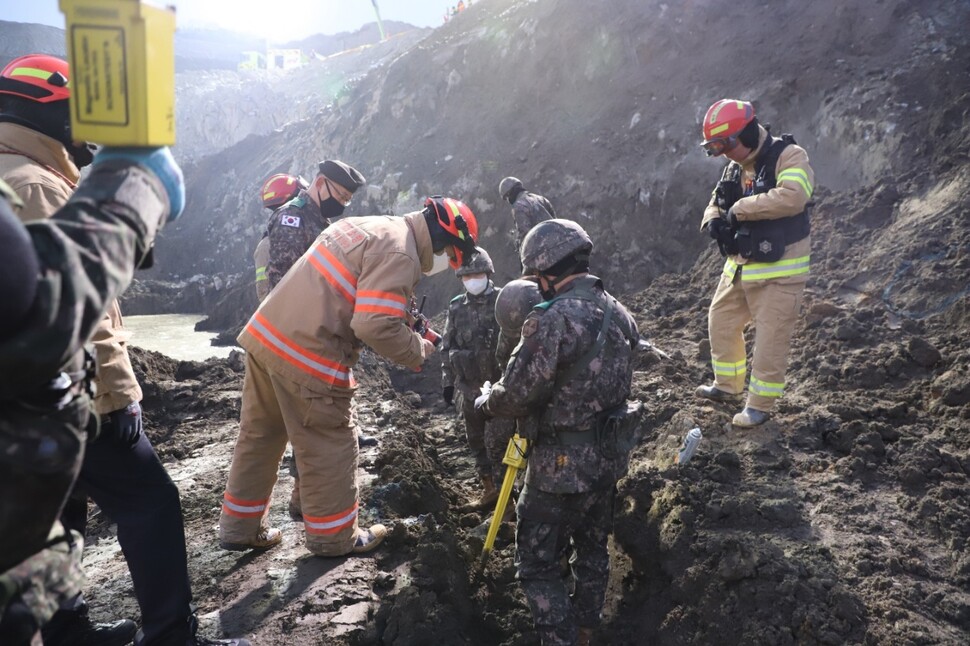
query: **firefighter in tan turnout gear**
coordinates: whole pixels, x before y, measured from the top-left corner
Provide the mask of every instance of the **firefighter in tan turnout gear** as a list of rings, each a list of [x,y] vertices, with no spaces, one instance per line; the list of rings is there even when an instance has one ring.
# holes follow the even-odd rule
[[[382,541],[387,529],[379,524],[359,529],[358,450],[351,410],[356,385],[352,372],[363,345],[401,365],[417,369],[435,349],[433,331],[415,332],[408,304],[418,280],[437,269],[436,256],[444,260],[440,268],[457,267],[474,252],[478,231],[474,214],[466,205],[450,198],[435,197],[427,199],[424,209],[401,217],[377,216],[344,218],[330,225],[278,284],[250,320],[237,340],[247,351],[240,426],[220,517],[221,547],[232,550],[265,549],[282,541],[281,530],[268,526],[267,517],[279,462],[287,440],[292,443],[301,478],[301,504],[308,551],[323,557],[371,551]]]
[[[749,321],[754,323],[755,337],[746,405],[733,419],[733,424],[744,428],[764,424],[785,387],[785,375],[792,332],[800,310],[803,289],[809,277],[810,252],[809,209],[815,179],[807,154],[788,134],[776,139],[757,121],[752,103],[724,98],[708,108],[702,127],[704,139],[702,145],[709,156],[724,156],[730,160],[704,213],[701,227],[717,242],[726,261],[708,313],[714,384],[697,387],[696,394],[717,401],[731,400],[744,391],[747,368],[743,329]]]

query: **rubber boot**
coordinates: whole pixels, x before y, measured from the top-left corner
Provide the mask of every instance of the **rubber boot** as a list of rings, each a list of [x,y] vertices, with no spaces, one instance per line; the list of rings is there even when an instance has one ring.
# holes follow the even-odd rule
[[[712,385],[700,385],[695,391],[695,395],[718,402],[731,401],[736,400],[736,395],[722,390]]]

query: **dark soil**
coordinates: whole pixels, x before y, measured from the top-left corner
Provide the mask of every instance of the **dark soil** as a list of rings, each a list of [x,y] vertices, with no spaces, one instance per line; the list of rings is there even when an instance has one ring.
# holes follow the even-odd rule
[[[198,166],[210,170],[263,152],[274,160],[311,159],[336,151],[360,164],[371,183],[358,213],[408,211],[427,192],[454,193],[474,206],[502,282],[514,272],[507,210],[494,193],[501,176],[516,173],[590,230],[596,244],[592,266],[635,315],[642,334],[671,357],[639,356],[633,394],[648,414],[628,477],[619,482],[610,592],[593,644],[946,644],[970,644],[970,289],[970,59],[967,2],[886,0],[857,7],[837,2],[657,2],[610,0],[608,12],[576,0],[483,0],[406,53],[360,80],[343,103],[286,130],[297,149],[254,137]],[[479,492],[460,424],[440,399],[437,366],[411,374],[366,353],[358,369],[360,424],[382,444],[361,454],[363,517],[392,527],[386,545],[365,558],[319,560],[302,549],[302,528],[285,514],[291,483],[283,464],[270,518],[285,533],[283,545],[260,555],[220,551],[215,528],[236,432],[242,374],[240,356],[198,364],[135,350],[149,433],[182,492],[193,585],[206,632],[249,636],[257,644],[536,645],[529,611],[514,578],[512,524],[505,524],[484,573],[478,567],[484,514],[458,510]],[[759,112],[797,134],[816,167],[812,272],[792,349],[786,397],[769,423],[753,431],[734,430],[728,422],[740,406],[694,399],[693,388],[710,380],[707,311],[722,261],[695,227],[720,167],[696,151],[697,123],[707,105],[724,94],[755,97]],[[179,268],[248,277],[252,236],[232,233],[241,212],[255,223],[258,210],[209,191],[215,172],[194,179],[197,208],[167,238]],[[100,518],[86,559],[95,616],[139,616],[111,525]],[[216,329],[234,329],[251,313],[248,293],[237,283],[210,309]],[[422,284],[433,313],[460,288],[448,277]],[[696,425],[705,435],[688,465],[672,463],[683,434]],[[233,195],[250,195],[264,169],[243,166]],[[185,242],[218,235],[220,255]]]

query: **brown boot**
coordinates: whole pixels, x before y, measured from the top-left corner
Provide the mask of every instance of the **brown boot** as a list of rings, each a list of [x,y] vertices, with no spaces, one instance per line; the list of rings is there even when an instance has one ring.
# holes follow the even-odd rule
[[[498,498],[499,491],[496,487],[493,479],[491,475],[483,475],[481,478],[483,485],[483,493],[478,499],[463,506],[460,510],[467,511],[481,510],[494,506]]]
[[[576,646],[590,646],[593,629],[580,627],[578,631]]]

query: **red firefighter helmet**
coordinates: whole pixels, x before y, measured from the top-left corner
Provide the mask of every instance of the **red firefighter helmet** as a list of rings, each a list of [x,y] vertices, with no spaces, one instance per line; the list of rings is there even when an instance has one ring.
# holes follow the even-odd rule
[[[16,58],[0,71],[0,93],[21,97],[41,103],[48,103],[68,99],[70,95],[68,62],[53,56],[40,54],[32,54]]]
[[[271,209],[275,209],[287,202],[297,195],[301,189],[305,189],[309,186],[306,180],[301,177],[287,174],[275,174],[267,179],[264,183],[261,190],[261,196],[264,207]]]
[[[751,103],[745,101],[730,99],[721,99],[713,104],[706,112],[702,126],[704,141],[700,144],[705,150],[709,156],[717,156],[733,147],[740,133],[755,117],[754,109]]]
[[[466,252],[469,258],[475,254],[478,237],[478,227],[476,217],[470,208],[465,203],[451,198],[439,196],[433,196],[426,199],[425,207],[433,212],[437,223],[447,236],[451,238],[455,254],[455,259],[450,259],[449,264],[452,269],[458,269],[464,262]]]

